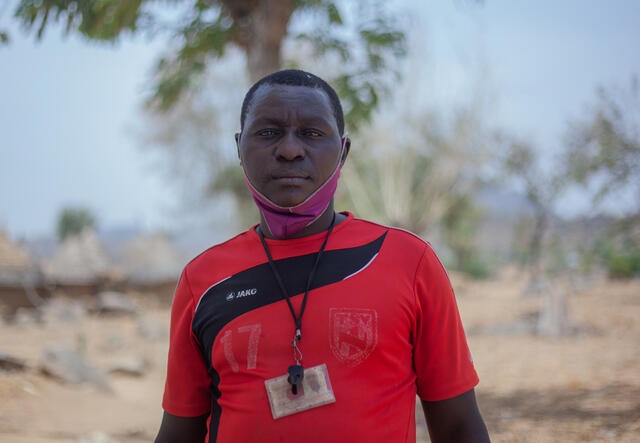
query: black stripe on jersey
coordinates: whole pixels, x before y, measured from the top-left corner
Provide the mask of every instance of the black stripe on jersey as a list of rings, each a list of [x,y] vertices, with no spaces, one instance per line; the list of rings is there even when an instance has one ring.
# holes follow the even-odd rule
[[[192,329],[202,347],[203,355],[212,371],[211,353],[214,341],[219,332],[233,319],[248,312],[282,300],[283,296],[268,263],[269,262],[244,270],[222,281],[208,289],[202,296],[197,306],[192,325]],[[323,255],[310,289],[315,289],[341,281],[358,273],[368,266],[379,252],[386,236],[386,232],[372,242],[357,247],[325,251]],[[302,294],[305,289],[309,273],[316,257],[316,253],[276,260],[275,264],[284,281],[285,286],[290,296]]]
[[[216,443],[219,425],[222,411],[218,401],[221,395],[218,387],[220,379],[219,374],[210,367],[209,373],[211,377],[211,385],[210,390],[211,392],[212,404],[209,427],[209,443]]]

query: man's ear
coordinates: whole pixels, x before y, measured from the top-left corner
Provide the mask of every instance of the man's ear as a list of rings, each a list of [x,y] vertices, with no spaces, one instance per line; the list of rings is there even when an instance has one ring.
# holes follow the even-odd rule
[[[350,151],[351,141],[349,137],[346,136],[342,138],[343,150],[341,161],[341,165],[345,165],[344,164],[348,155]]]

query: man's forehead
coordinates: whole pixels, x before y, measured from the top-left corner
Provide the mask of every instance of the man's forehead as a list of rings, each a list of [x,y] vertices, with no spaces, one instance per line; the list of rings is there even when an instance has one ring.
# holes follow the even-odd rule
[[[254,94],[254,101],[259,98],[267,95],[273,97],[281,97],[285,98],[293,96],[298,96],[302,95],[313,96],[327,104],[329,103],[329,98],[324,90],[319,87],[300,85],[276,84],[277,83],[270,84],[268,83],[260,85]]]
[[[266,84],[260,86],[256,91],[249,109],[248,110],[247,117],[251,119],[258,117],[258,114],[267,114],[275,112],[286,112],[290,110],[311,111],[314,113],[326,113],[332,115],[332,110],[329,98],[325,92],[320,88],[292,85],[270,84]]]

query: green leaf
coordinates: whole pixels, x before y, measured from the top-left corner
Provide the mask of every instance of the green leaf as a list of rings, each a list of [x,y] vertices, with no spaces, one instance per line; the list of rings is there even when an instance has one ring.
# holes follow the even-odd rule
[[[28,29],[36,28],[36,38],[41,39],[47,26],[60,21],[64,23],[68,32],[72,27],[85,36],[92,39],[113,41],[124,31],[135,32],[139,29],[139,24],[143,21],[150,23],[150,17],[142,11],[143,0],[73,0],[69,1],[53,0],[21,0],[16,8],[14,16]]]
[[[343,21],[341,17],[338,9],[334,3],[329,3],[327,6],[327,11],[329,22],[330,24],[334,24],[343,25]]]
[[[332,36],[325,30],[317,30],[313,34],[303,33],[298,34],[295,38],[301,40],[305,40],[312,44],[314,51],[314,56],[321,57],[332,52],[338,54],[342,61],[345,62],[349,59],[350,55],[349,44],[348,42]]]
[[[47,7],[44,12],[43,17],[41,21],[41,23],[37,32],[37,38],[41,40],[42,35],[47,23],[50,11],[50,7]]]

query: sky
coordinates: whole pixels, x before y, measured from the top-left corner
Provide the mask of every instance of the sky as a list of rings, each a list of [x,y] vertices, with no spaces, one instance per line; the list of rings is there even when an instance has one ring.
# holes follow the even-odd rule
[[[148,74],[160,46],[140,39],[124,42],[116,46],[95,45],[73,36],[64,39],[58,29],[50,29],[41,43],[23,34],[15,26],[10,28],[12,40],[9,46],[0,49],[0,225],[13,236],[32,236],[50,233],[54,230],[57,214],[62,207],[76,205],[90,208],[105,225],[134,224],[151,228],[164,226],[163,215],[174,198],[169,187],[163,185],[163,177],[153,172],[153,163],[138,146],[130,131],[138,116]],[[7,17],[5,12],[1,23],[5,25]]]
[[[142,121],[141,106],[148,88],[153,63],[164,47],[165,41],[124,38],[116,45],[94,44],[73,35],[64,37],[60,29],[50,28],[41,42],[21,31],[11,19],[11,8],[0,6],[0,28],[10,29],[12,44],[0,48],[0,225],[13,239],[53,234],[59,209],[68,206],[86,206],[96,214],[101,226],[135,226],[147,230],[179,228],[183,220],[179,217],[181,196],[174,182],[170,184],[156,162],[134,134]],[[640,3],[632,0],[593,1],[509,1],[485,0],[479,7],[468,0],[441,0],[428,2],[406,0],[399,3],[412,11],[407,28],[413,48],[420,52],[418,66],[428,80],[430,91],[417,97],[441,106],[464,101],[480,87],[490,99],[487,120],[532,141],[551,158],[560,144],[568,119],[582,117],[599,85],[627,85],[633,73],[640,75]],[[563,206],[568,216],[589,211],[589,202],[573,194]]]

